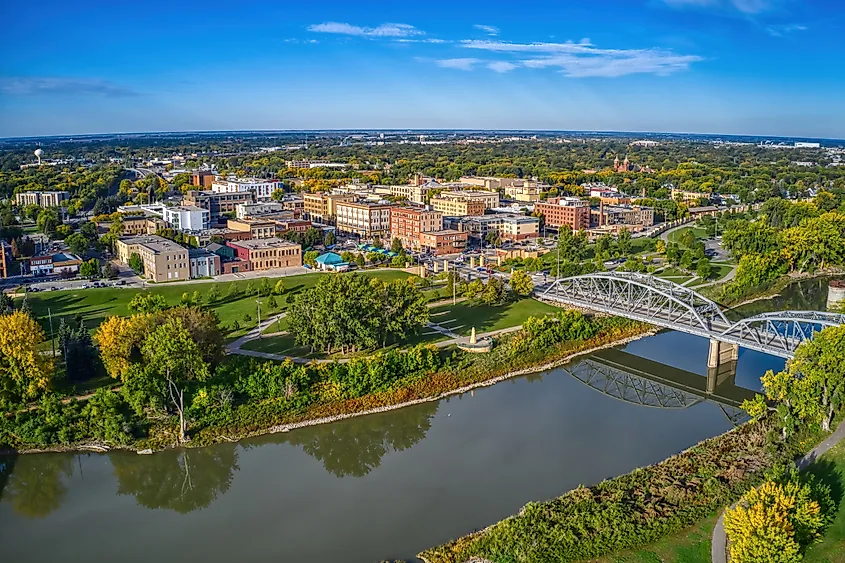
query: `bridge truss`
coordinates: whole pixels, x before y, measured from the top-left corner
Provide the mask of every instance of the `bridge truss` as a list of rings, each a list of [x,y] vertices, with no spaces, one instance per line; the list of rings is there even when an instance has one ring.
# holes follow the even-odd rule
[[[634,374],[618,368],[587,358],[570,367],[562,368],[566,373],[583,384],[607,396],[627,403],[650,408],[681,410],[706,401],[706,399],[690,392]],[[716,402],[726,418],[736,427],[748,419],[747,413],[737,406],[722,402],[715,396],[709,399]]]
[[[649,275],[626,272],[602,272],[557,280],[540,294],[543,298],[583,308],[624,317],[732,344],[785,358],[791,358],[799,345],[824,327],[845,325],[845,314],[808,311],[791,311],[762,314],[731,323],[717,304],[686,287]]]

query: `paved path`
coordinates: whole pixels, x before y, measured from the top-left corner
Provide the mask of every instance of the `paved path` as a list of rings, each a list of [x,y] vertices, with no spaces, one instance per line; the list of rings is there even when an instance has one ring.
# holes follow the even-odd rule
[[[260,325],[247,332],[245,335],[237,339],[226,345],[226,352],[230,354],[242,353],[241,347],[248,341],[258,338],[261,332],[266,329],[278,320],[285,317],[287,313],[283,312],[261,321]]]
[[[802,471],[809,467],[822,455],[828,451],[834,446],[845,438],[845,422],[839,424],[836,430],[829,436],[809,452],[794,462],[797,468]],[[724,510],[719,517],[714,528],[711,540],[711,557],[712,563],[727,563],[726,534],[724,526]],[[731,508],[737,505],[733,504]]]

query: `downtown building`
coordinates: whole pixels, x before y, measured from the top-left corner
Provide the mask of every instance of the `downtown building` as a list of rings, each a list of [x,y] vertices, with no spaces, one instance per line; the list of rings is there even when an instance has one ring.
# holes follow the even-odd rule
[[[353,234],[363,238],[383,237],[389,236],[391,227],[391,205],[386,203],[344,201],[337,204],[336,227],[339,232]]]
[[[256,200],[261,201],[271,200],[273,193],[277,190],[283,190],[283,183],[279,180],[263,180],[255,178],[230,178],[223,180],[219,179],[214,181],[211,185],[211,192],[219,194],[226,194],[250,192],[254,193]]]
[[[443,216],[441,212],[422,207],[392,207],[390,211],[390,239],[399,239],[405,249],[417,251],[421,249],[421,234],[443,230]]]
[[[558,229],[562,227],[568,227],[574,231],[590,229],[591,215],[589,202],[575,197],[557,197],[550,198],[544,202],[538,202],[534,204],[534,211],[543,215],[546,226]]]

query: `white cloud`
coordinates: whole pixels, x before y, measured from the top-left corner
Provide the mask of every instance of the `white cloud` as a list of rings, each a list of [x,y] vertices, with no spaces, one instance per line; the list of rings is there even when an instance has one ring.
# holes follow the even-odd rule
[[[603,49],[596,47],[585,40],[579,43],[514,43],[495,41],[482,41],[468,40],[462,42],[462,47],[504,54],[512,54],[518,57],[512,60],[487,62],[487,67],[498,72],[506,72],[520,66],[533,69],[556,68],[569,77],[615,77],[640,73],[662,75],[668,75],[678,71],[687,70],[692,63],[702,61],[702,57],[694,55],[681,55],[670,51],[657,49]],[[517,58],[526,54],[535,55],[530,58]]]
[[[517,65],[507,61],[494,61],[487,64],[487,68],[496,72],[505,73],[517,68]]]
[[[790,34],[794,32],[802,31],[806,31],[808,29],[806,26],[797,24],[787,24],[785,25],[772,25],[765,28],[766,32],[775,37],[783,37]]]
[[[778,0],[663,0],[664,3],[675,8],[685,8],[689,7],[698,8],[708,8],[733,9],[741,12],[745,14],[759,14],[773,9],[782,1]]]
[[[499,34],[499,28],[495,27],[495,26],[479,24],[475,24],[473,27],[486,33],[491,36],[495,36]]]
[[[451,59],[443,59],[435,61],[438,66],[445,68],[449,68],[468,71],[473,69],[476,64],[484,62],[476,58],[453,58]]]
[[[363,27],[341,22],[325,22],[325,23],[310,25],[307,29],[313,32],[337,34],[367,37],[406,37],[424,35],[424,32],[409,24],[395,23],[385,23],[375,27]]]

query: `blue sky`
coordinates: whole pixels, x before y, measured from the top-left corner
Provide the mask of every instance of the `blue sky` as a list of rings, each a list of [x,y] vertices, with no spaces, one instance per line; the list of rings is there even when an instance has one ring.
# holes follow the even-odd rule
[[[5,25],[0,44],[0,136],[184,130],[364,128],[478,128],[660,131],[845,138],[845,4],[839,0],[593,0],[372,2],[178,2],[61,2],[49,0],[36,3],[6,2],[0,10]]]

